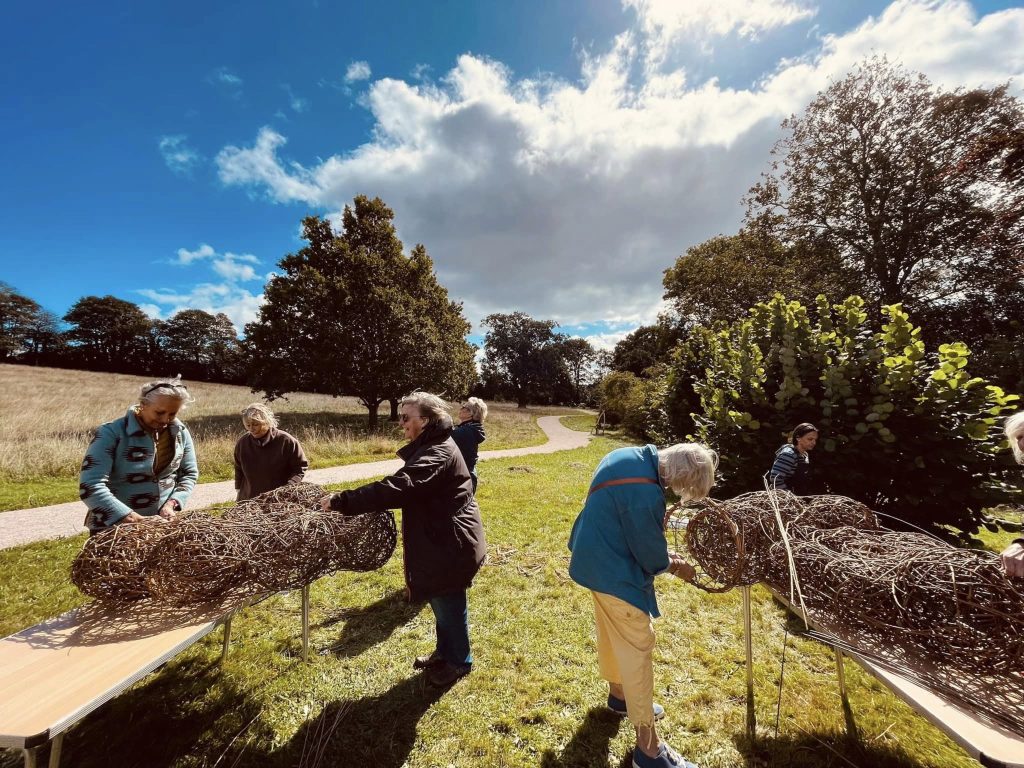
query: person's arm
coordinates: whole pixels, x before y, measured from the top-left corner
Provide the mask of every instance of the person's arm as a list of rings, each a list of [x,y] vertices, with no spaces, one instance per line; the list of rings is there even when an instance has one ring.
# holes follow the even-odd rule
[[[167,503],[176,502],[178,511],[184,508],[198,480],[199,472],[192,439],[188,428],[182,427],[183,453],[181,462],[175,475],[176,483],[174,489]]]
[[[1007,575],[1012,578],[1024,578],[1024,539],[1015,539],[1014,542],[1001,553],[1000,558]]]
[[[109,487],[109,481],[118,444],[118,438],[114,426],[104,425],[99,428],[84,457],[80,473],[80,496],[89,510],[102,515],[104,524],[110,526],[132,515],[138,516],[133,510],[114,496]]]
[[[245,474],[241,459],[241,439],[236,444],[233,455],[234,465],[234,485],[236,492],[236,501],[240,492],[245,483]]]
[[[797,459],[793,452],[787,450],[779,453],[774,462],[770,471],[769,479],[769,483],[772,488],[778,490],[789,490],[788,482],[795,472],[797,464]]]
[[[666,571],[671,563],[663,527],[665,508],[664,500],[660,493],[650,490],[643,493],[642,497],[633,502],[620,513],[625,540],[634,558],[646,574],[655,575]]]
[[[308,462],[300,443],[295,437],[290,437],[289,456],[290,476],[287,483],[298,483],[302,481],[308,467]]]
[[[426,451],[394,474],[382,480],[367,484],[359,488],[334,494],[329,497],[329,508],[347,515],[356,515],[399,508],[412,496],[419,492],[444,470],[447,462],[444,453],[437,451]]]

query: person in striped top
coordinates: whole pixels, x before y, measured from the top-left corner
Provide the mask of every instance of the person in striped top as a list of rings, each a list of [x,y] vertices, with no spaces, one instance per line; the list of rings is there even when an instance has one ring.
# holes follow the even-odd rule
[[[1024,410],[1008,418],[1005,425],[1005,434],[1018,464],[1024,464]],[[1017,538],[1001,554],[1002,563],[1008,576],[1016,578],[1024,578],[1024,538]]]
[[[769,472],[769,487],[775,490],[783,490],[799,495],[808,495],[812,492],[810,464],[808,454],[816,445],[819,433],[816,427],[809,423],[801,423],[793,431],[790,441],[781,446],[776,453],[774,462]]]

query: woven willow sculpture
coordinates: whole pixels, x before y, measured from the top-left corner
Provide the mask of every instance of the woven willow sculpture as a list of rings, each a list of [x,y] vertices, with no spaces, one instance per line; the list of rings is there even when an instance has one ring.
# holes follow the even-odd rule
[[[154,521],[117,526],[91,538],[72,566],[72,582],[88,595],[110,601],[131,601],[148,597],[165,604],[179,606],[195,605],[233,596],[240,599],[257,594],[300,587],[337,570],[364,571],[379,569],[392,556],[398,539],[393,514],[385,512],[350,517],[320,510],[320,500],[326,493],[316,484],[300,483],[279,488],[233,506],[220,517],[196,513],[167,523]]]
[[[686,546],[699,566],[696,585],[708,591],[725,591],[734,586],[764,582],[808,612],[810,618],[846,647],[963,702],[999,723],[1024,734],[1024,583],[1007,579],[997,555],[986,551],[956,548],[925,534],[892,532],[879,526],[875,515],[861,503],[840,497],[795,497],[788,493],[760,492],[721,502],[703,500],[687,508],[692,515],[686,529]]]

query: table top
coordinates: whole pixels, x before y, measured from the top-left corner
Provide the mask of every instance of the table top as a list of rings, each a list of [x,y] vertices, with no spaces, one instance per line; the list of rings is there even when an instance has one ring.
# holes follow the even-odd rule
[[[143,602],[126,607],[94,603],[68,612],[0,640],[0,746],[28,748],[44,743],[210,632],[232,614],[232,608],[217,604],[180,610]]]

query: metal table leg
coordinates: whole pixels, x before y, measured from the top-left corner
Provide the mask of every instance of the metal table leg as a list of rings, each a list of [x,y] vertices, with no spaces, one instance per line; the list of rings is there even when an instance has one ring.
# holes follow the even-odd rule
[[[51,742],[51,749],[48,764],[48,768],[59,768],[61,757],[62,746],[64,735],[64,733],[59,733]]]
[[[754,705],[753,668],[750,587],[745,585],[741,590],[742,594],[745,650],[746,662],[746,685],[747,689],[746,708],[746,730],[748,738],[753,739],[756,731],[756,718]]]
[[[233,615],[227,618],[224,623],[222,644],[221,663],[223,663],[226,658],[229,648]]]
[[[848,735],[855,738],[859,737],[856,725],[848,698],[845,683],[844,660],[844,656],[841,650],[837,647],[833,646],[836,659],[837,675],[841,699],[841,703]]]
[[[309,633],[309,610],[310,584],[305,584],[302,589],[302,659],[304,663],[308,661]]]

